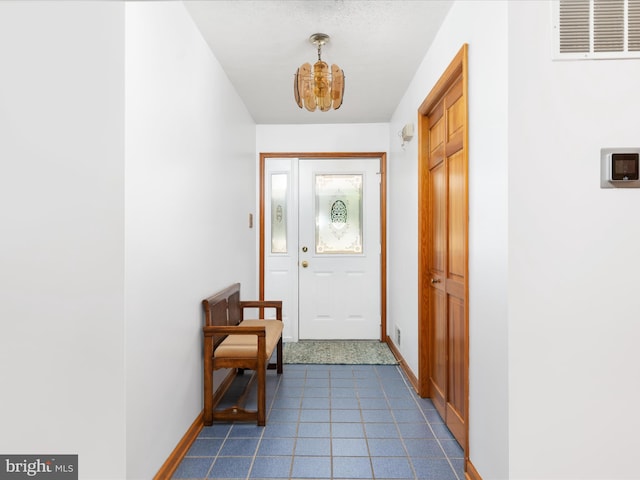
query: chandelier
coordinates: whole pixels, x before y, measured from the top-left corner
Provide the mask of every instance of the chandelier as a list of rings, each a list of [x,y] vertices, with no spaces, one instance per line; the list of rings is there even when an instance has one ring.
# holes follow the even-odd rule
[[[322,33],[317,33],[310,36],[309,41],[317,46],[318,60],[312,67],[310,63],[303,64],[296,72],[294,82],[294,94],[296,102],[300,108],[304,107],[310,111],[315,111],[317,107],[322,111],[327,111],[331,109],[337,110],[342,104],[344,89],[344,73],[337,65],[333,64],[330,71],[328,64],[321,59],[321,47],[328,42],[330,37]]]

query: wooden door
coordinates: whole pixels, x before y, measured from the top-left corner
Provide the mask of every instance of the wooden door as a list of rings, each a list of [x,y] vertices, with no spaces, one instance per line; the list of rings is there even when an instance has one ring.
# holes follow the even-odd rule
[[[420,191],[422,219],[421,226],[421,266],[420,270],[422,302],[421,308],[420,349],[422,355],[420,377],[421,394],[432,398],[436,408],[455,437],[468,454],[467,436],[468,398],[468,202],[467,173],[467,115],[465,79],[466,49],[463,49],[422,105],[420,112],[421,187]]]

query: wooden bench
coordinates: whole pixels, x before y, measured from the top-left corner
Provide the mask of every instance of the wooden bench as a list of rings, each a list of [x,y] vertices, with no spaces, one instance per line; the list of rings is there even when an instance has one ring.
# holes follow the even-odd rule
[[[278,375],[283,372],[282,353],[282,301],[240,301],[240,284],[236,283],[202,301],[205,316],[204,337],[204,425],[212,425],[214,420],[234,421],[255,420],[260,427],[266,425],[266,368],[276,368]],[[253,370],[258,381],[257,402],[257,410],[248,410],[244,408],[245,393],[240,398],[240,402],[232,407],[215,410],[229,384],[225,384],[219,388],[214,399],[213,378],[214,371],[223,368],[232,369],[241,373],[244,369]],[[262,313],[264,308],[275,308],[276,319],[244,319],[245,308],[257,308]],[[269,360],[276,349],[276,364],[269,364]],[[252,385],[250,381],[246,390]]]

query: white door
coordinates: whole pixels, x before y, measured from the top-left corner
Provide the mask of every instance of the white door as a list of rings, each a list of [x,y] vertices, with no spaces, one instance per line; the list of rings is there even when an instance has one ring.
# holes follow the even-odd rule
[[[300,339],[380,339],[381,332],[380,297],[380,188],[379,159],[300,159],[298,171],[298,231],[298,322]]]
[[[294,341],[301,339],[381,339],[381,322],[380,183],[379,178],[380,158],[320,159],[266,158],[264,177],[264,299],[279,299],[283,301],[284,341]]]

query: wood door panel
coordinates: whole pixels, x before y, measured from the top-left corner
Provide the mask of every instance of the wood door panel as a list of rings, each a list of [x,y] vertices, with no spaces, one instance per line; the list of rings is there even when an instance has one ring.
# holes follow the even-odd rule
[[[464,300],[448,295],[448,371],[447,386],[448,384],[447,399],[448,403],[458,412],[464,412],[465,404],[464,387],[465,343],[465,326],[464,315],[465,311]]]
[[[442,163],[432,169],[430,177],[430,223],[431,227],[430,236],[432,240],[431,249],[431,258],[429,271],[444,275],[447,250],[446,197],[447,184],[445,164]]]
[[[442,419],[445,419],[447,414],[447,405],[445,396],[445,392],[441,390],[439,385],[430,378],[429,383],[431,395],[430,397],[433,403],[436,410]]]
[[[427,115],[428,115],[430,121],[430,125],[433,126],[439,120],[444,116],[445,111],[444,107],[444,103],[445,102],[441,101],[435,105]]]
[[[444,98],[444,103],[447,110],[461,98],[463,97],[463,86],[462,77],[460,76],[453,82],[451,86],[448,90]],[[464,117],[463,115],[458,123],[464,123]]]
[[[449,429],[460,445],[465,445],[466,429],[464,418],[460,416],[459,412],[452,408],[450,404],[447,403],[444,408],[445,412],[446,424]]]
[[[445,413],[444,407],[446,403],[448,370],[447,361],[448,338],[447,337],[447,300],[446,295],[441,286],[434,286],[430,288],[431,296],[430,304],[432,309],[431,313],[432,323],[432,328],[430,336],[432,357],[430,377],[432,387],[432,391],[435,396],[440,397],[438,401],[441,405],[441,415]]]
[[[443,161],[446,153],[445,142],[445,122],[443,117],[437,120],[430,118],[430,122],[433,122],[429,132],[429,168],[432,168]]]
[[[438,385],[443,392],[447,392],[447,350],[448,346],[447,329],[447,301],[445,293],[440,289],[434,287],[431,289],[432,293],[431,303],[432,307],[432,315],[434,320],[431,338],[432,338],[432,350],[434,354],[434,360],[432,363],[432,369],[431,376],[434,382]]]
[[[462,91],[462,82],[459,80],[451,89],[445,98],[447,128],[446,129],[446,156],[450,156],[459,151],[463,148],[464,144],[466,109],[466,103]]]
[[[442,142],[436,149],[431,152],[430,157],[430,163],[429,168],[433,168],[444,161],[446,156],[446,144]]]
[[[459,443],[463,444],[465,437],[465,423],[464,419],[466,408],[465,388],[466,382],[465,373],[466,357],[465,340],[466,336],[465,327],[465,311],[464,300],[448,295],[448,369],[446,407],[446,424]]]
[[[463,136],[461,131],[460,134],[453,135],[445,145],[444,148],[444,154],[446,157],[450,157],[463,149]]]
[[[461,82],[458,82],[450,94],[445,101],[446,108],[447,128],[447,141],[455,135],[464,130],[465,122],[465,105],[464,98],[461,94]]]
[[[465,253],[466,241],[466,198],[465,191],[466,185],[465,178],[464,157],[461,151],[448,158],[448,254],[448,270],[450,275],[461,278],[465,278],[466,264],[466,257]]]
[[[431,152],[435,151],[439,146],[445,143],[445,129],[446,125],[444,117],[437,120],[433,119],[429,119],[432,121],[431,127],[429,131],[429,143]]]

